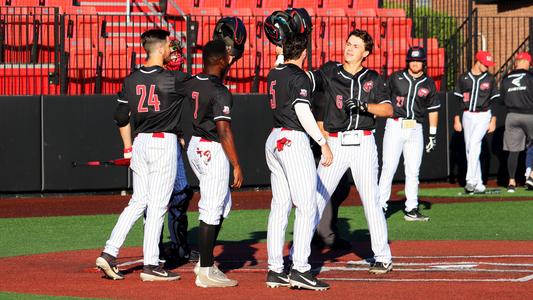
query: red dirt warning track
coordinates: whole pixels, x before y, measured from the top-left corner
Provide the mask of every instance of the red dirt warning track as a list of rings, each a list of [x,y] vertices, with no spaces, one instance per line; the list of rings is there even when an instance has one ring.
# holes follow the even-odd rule
[[[266,265],[266,250],[264,244],[242,245],[235,244],[218,246],[216,251],[221,268],[228,270],[229,276],[239,280],[239,287],[222,289],[202,289],[194,286],[193,263],[175,269],[182,275],[181,281],[160,283],[142,283],[139,277],[139,262],[130,264],[141,259],[142,248],[127,248],[122,251],[120,261],[129,265],[121,267],[130,272],[124,281],[103,280],[100,273],[94,269],[94,262],[100,250],[75,251],[4,258],[0,259],[0,290],[12,292],[49,295],[130,299],[154,299],[158,298],[175,299],[294,299],[298,298],[321,299],[353,299],[358,298],[387,299],[447,299],[451,298],[468,299],[530,299],[533,294],[533,241],[391,241],[395,267],[393,273],[371,277],[367,272],[368,266],[356,253],[368,253],[368,244],[354,244],[354,252],[334,252],[314,253],[311,259],[315,269],[321,268],[320,278],[328,280],[332,288],[325,292],[300,291],[283,288],[267,289],[264,284]]]

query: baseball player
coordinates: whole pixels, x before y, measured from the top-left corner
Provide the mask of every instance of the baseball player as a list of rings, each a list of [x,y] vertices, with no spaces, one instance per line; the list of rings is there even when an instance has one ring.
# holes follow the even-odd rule
[[[126,237],[135,222],[146,212],[146,223],[144,229],[144,266],[140,276],[142,281],[168,281],[180,279],[178,275],[162,269],[159,265],[159,250],[158,245],[164,218],[176,175],[177,141],[176,132],[180,132],[179,125],[183,99],[176,93],[176,89],[187,76],[182,73],[163,69],[164,62],[169,58],[170,50],[169,32],[161,29],[151,29],[141,35],[142,44],[148,55],[146,65],[129,75],[125,80],[118,100],[119,104],[115,116],[124,145],[125,158],[131,156],[131,168],[133,172],[133,195],[128,205],[121,214],[101,255],[96,260],[96,265],[111,279],[125,279],[117,269],[115,260]],[[131,139],[130,115],[133,121],[135,139],[132,146]]]
[[[505,76],[501,84],[501,96],[508,111],[505,122],[504,143],[503,147],[505,151],[509,151],[508,164],[509,179],[508,192],[515,192],[516,184],[515,178],[519,153],[526,149],[526,140],[533,140],[533,73],[529,71],[531,60],[531,55],[526,52],[517,53],[514,64],[516,68]],[[533,173],[529,173],[526,181],[533,181]]]
[[[379,201],[383,209],[387,210],[387,205],[391,192],[392,181],[398,165],[400,157],[403,152],[405,169],[405,189],[406,199],[404,217],[405,221],[428,221],[429,217],[422,215],[418,209],[418,197],[419,169],[421,164],[424,148],[422,123],[426,115],[429,114],[429,141],[426,147],[426,152],[432,152],[436,145],[436,136],[438,120],[438,110],[440,106],[434,81],[424,73],[424,65],[426,61],[426,53],[423,47],[410,47],[407,54],[407,69],[394,72],[388,79],[387,86],[394,110],[393,118],[387,118],[383,143],[382,160],[382,170],[379,183]]]
[[[533,190],[533,144],[533,140],[530,140],[528,150],[527,149],[525,164],[526,162],[526,171],[525,175],[526,179],[526,185],[528,189],[529,190]]]
[[[460,133],[464,127],[464,134],[467,162],[467,168],[465,192],[470,194],[473,193],[483,193],[486,188],[483,184],[482,179],[481,164],[479,159],[482,141],[486,133],[492,133],[496,127],[496,117],[492,116],[491,109],[492,105],[500,95],[496,85],[495,78],[488,70],[488,68],[495,65],[491,53],[487,51],[478,51],[475,56],[475,63],[471,70],[459,76],[456,84],[454,93],[461,102],[461,111],[457,113],[454,119],[454,129]]]
[[[329,62],[322,66],[319,70],[309,73],[312,80],[313,90],[324,90],[326,96],[325,100],[324,128],[329,134],[329,143],[335,159],[330,167],[318,166],[318,189],[317,198],[320,218],[327,203],[344,173],[350,169],[362,201],[371,237],[372,249],[375,255],[375,261],[371,264],[369,272],[373,274],[383,274],[392,271],[391,253],[388,243],[386,220],[378,200],[378,162],[376,146],[373,133],[375,128],[375,117],[390,117],[394,112],[387,94],[385,84],[377,72],[368,69],[362,66],[362,62],[371,52],[373,48],[373,39],[365,30],[354,30],[348,36],[344,50],[344,64]]]
[[[272,199],[269,217],[267,239],[269,272],[265,283],[269,287],[288,286],[313,290],[325,290],[329,288],[329,284],[317,279],[310,271],[308,260],[311,250],[310,246],[314,231],[317,211],[317,205],[315,197],[317,179],[316,169],[308,135],[321,146],[324,166],[330,165],[333,157],[324,137],[319,129],[310,109],[311,88],[309,79],[301,68],[307,54],[308,36],[304,34],[285,38],[283,48],[284,62],[269,72],[267,79],[269,90],[269,99],[274,118],[274,127],[265,144],[265,152],[267,164],[271,172]],[[288,220],[293,204],[296,208],[295,217],[292,254],[293,264],[289,274],[284,273],[283,249]]]
[[[195,270],[197,274],[195,284],[199,287],[225,287],[236,286],[239,282],[228,278],[214,265],[213,249],[224,218],[228,216],[231,206],[231,196],[229,187],[230,163],[233,167],[234,180],[231,188],[239,188],[244,180],[235,147],[231,126],[232,95],[223,84],[222,79],[230,64],[230,58],[223,40],[218,39],[208,42],[203,49],[203,72],[186,81],[178,93],[186,96],[190,101],[193,113],[193,135],[189,143],[187,154],[191,167],[200,182],[199,221],[199,236],[200,266]]]

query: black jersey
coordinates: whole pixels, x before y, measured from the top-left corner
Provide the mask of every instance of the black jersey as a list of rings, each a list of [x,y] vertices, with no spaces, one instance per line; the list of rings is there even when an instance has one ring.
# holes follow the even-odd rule
[[[514,70],[504,77],[501,84],[501,96],[509,112],[528,114],[533,114],[533,72],[525,70]]]
[[[121,104],[127,104],[131,113],[131,117],[133,121],[134,133],[168,132],[177,134],[181,133],[181,128],[180,123],[183,97],[177,94],[176,89],[189,75],[179,71],[171,71],[159,66],[153,66],[151,67],[143,67],[133,72],[125,78],[121,92],[119,92],[117,101]]]
[[[374,115],[368,112],[347,112],[344,108],[344,102],[348,99],[358,99],[364,102],[375,104],[386,103],[391,103],[390,99],[387,93],[385,83],[378,73],[372,70],[365,68],[353,75],[344,70],[341,64],[334,62],[328,62],[318,70],[309,73],[312,83],[313,91],[324,91],[324,127],[327,132],[335,132],[351,130],[371,130],[375,129],[376,123]]]
[[[440,103],[438,98],[435,84],[433,80],[425,75],[415,78],[408,73],[408,71],[396,71],[388,79],[387,86],[391,101],[393,102],[394,113],[393,117],[400,118],[413,119],[420,123],[422,123],[427,112],[436,111],[440,108]]]
[[[500,96],[500,94],[497,88],[494,76],[488,72],[483,73],[479,75],[474,75],[470,72],[466,72],[460,76],[457,80],[454,93],[462,102],[462,110],[473,112],[486,111],[492,107],[493,102]]]
[[[294,64],[280,64],[269,72],[267,79],[269,89],[268,91],[270,106],[273,111],[274,121],[274,127],[281,127],[299,131],[305,131],[298,119],[293,106],[297,103],[304,103],[310,105],[311,87],[309,78],[303,70]]]
[[[227,87],[223,85],[222,81],[216,76],[205,74],[198,74],[183,83],[180,89],[178,89],[178,93],[187,97],[191,105],[193,116],[193,135],[212,141],[220,142],[220,138],[217,131],[216,126],[216,121],[231,121],[232,96]]]

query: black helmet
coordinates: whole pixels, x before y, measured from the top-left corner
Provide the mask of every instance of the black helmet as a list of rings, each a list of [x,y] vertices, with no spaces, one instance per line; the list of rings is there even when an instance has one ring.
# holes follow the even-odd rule
[[[269,16],[265,19],[263,26],[266,36],[269,41],[277,46],[282,46],[283,41],[292,31],[290,27],[290,18],[289,14],[285,11],[276,11]]]
[[[290,26],[292,30],[295,34],[303,34],[307,35],[311,33],[312,29],[312,21],[310,16],[305,8],[290,8],[286,10],[290,17]]]
[[[244,46],[247,38],[247,34],[246,29],[243,22],[240,18],[236,17],[224,17],[218,21],[215,27],[213,35],[213,39],[222,39],[226,45],[229,50],[229,54],[233,56],[237,59],[242,57],[244,50]]]
[[[427,58],[426,57],[426,52],[424,48],[419,46],[413,46],[411,47],[410,47],[407,53],[406,61],[408,62],[411,61],[420,61],[425,62]]]

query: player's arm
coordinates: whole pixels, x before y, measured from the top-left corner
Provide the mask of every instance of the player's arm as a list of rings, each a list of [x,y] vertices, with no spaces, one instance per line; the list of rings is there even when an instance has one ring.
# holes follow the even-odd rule
[[[214,118],[216,125],[216,129],[219,136],[221,145],[233,168],[233,172],[234,180],[231,186],[233,188],[240,188],[243,181],[243,176],[236,149],[235,147],[234,138],[231,128],[231,119],[232,97],[231,93],[228,90],[220,89],[213,99],[213,106]]]
[[[496,102],[500,97],[500,92],[497,87],[495,78],[492,78],[490,83],[492,88],[491,87],[491,91],[490,100],[489,98],[490,104],[489,109],[494,112],[494,105]],[[490,121],[488,131],[486,132],[490,133],[494,132],[496,128],[496,117],[493,113]]]
[[[131,158],[132,152],[131,126],[130,123],[130,107],[128,102],[125,98],[122,90],[118,95],[118,100],[117,98],[118,105],[114,115],[114,119],[116,123],[119,128],[119,132],[121,136],[123,143],[124,148],[123,155],[124,158]]]
[[[290,95],[293,100],[292,104],[296,113],[298,120],[306,132],[317,144],[321,146],[322,158],[322,163],[324,166],[328,166],[332,163],[333,157],[332,153],[322,132],[318,126],[315,118],[310,108],[310,83],[308,79],[303,76],[299,76],[292,81]]]
[[[440,107],[440,102],[437,95],[436,87],[433,82],[430,86],[430,92],[428,96],[428,107],[427,105],[429,124],[429,138],[428,143],[426,146],[426,152],[431,152],[435,149],[437,141],[436,137],[438,124],[438,110]]]
[[[275,49],[277,57],[275,63],[274,62],[274,67],[278,67],[277,66],[284,63],[284,59],[283,50],[280,46],[276,46],[276,49]]]
[[[233,168],[234,181],[231,187],[236,189],[241,187],[243,180],[243,176],[234,142],[234,139],[230,124],[230,121],[222,120],[218,120],[216,123],[216,127],[220,140],[221,145]]]
[[[459,103],[458,109],[455,114],[454,117],[454,130],[461,133],[462,129],[461,119],[462,111],[462,105],[464,96],[463,92],[462,81],[462,76],[460,76],[457,80],[455,88],[454,94]]]
[[[359,107],[360,110],[367,111],[377,117],[392,117],[394,111],[391,103],[390,96],[387,86],[380,76],[378,76],[376,82],[376,83],[371,92],[369,102],[365,108],[365,103],[360,102]]]

